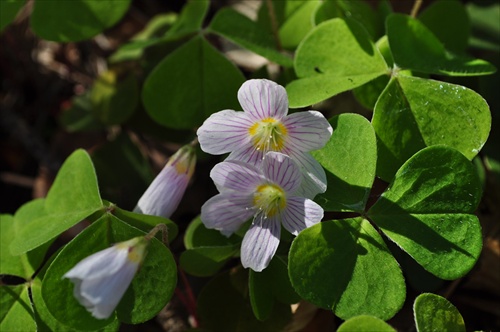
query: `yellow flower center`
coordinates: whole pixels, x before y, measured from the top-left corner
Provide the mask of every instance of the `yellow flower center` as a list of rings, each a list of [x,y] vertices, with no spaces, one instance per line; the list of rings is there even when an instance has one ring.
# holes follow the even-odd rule
[[[252,139],[253,144],[257,150],[261,150],[265,152],[270,151],[281,151],[284,147],[287,134],[287,129],[280,121],[273,118],[266,118],[258,122],[257,122],[250,127],[248,131]]]
[[[129,261],[140,264],[142,262],[146,254],[146,250],[148,245],[148,241],[147,241],[142,237],[137,237],[127,241],[115,244],[115,247],[122,250],[127,250],[128,252],[127,257]]]
[[[259,213],[263,213],[265,217],[271,217],[276,215],[280,213],[286,206],[286,195],[282,188],[276,185],[272,184],[264,184],[259,186],[258,186],[253,198],[253,203],[255,207],[259,209]]]

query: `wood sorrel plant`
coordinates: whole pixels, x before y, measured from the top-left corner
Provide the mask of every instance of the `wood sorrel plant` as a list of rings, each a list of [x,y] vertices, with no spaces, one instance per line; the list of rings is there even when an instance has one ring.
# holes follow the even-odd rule
[[[0,284],[0,330],[45,331],[117,331],[121,323],[138,324],[153,319],[175,295],[192,317],[192,326],[215,331],[279,331],[292,321],[291,304],[308,302],[345,321],[337,331],[373,329],[394,331],[386,321],[400,313],[413,282],[422,277],[455,280],[467,275],[478,261],[482,247],[481,225],[475,213],[481,199],[482,185],[476,166],[471,163],[487,142],[492,122],[489,106],[469,77],[492,75],[496,69],[489,62],[467,56],[468,46],[496,49],[470,32],[478,8],[453,1],[416,2],[409,14],[393,12],[390,2],[330,1],[264,0],[252,19],[228,6],[216,6],[208,0],[187,1],[179,13],[159,13],[127,43],[119,46],[107,60],[109,69],[99,75],[85,93],[73,98],[74,106],[61,115],[61,124],[70,132],[102,131],[122,133],[89,152],[77,148],[63,163],[47,196],[24,203],[14,214],[1,214],[0,275],[23,278],[17,285]],[[60,43],[86,41],[125,19],[131,0],[34,2],[29,25],[38,37]],[[413,306],[416,330],[465,330],[464,321],[457,309],[446,298],[426,292],[415,299]],[[113,265],[127,268],[127,291],[102,299],[113,307],[102,313],[99,304],[87,305],[70,280],[100,275],[95,266],[114,277]],[[147,254],[132,266],[119,249],[122,242],[140,238],[160,223],[167,225],[170,247],[151,237]],[[181,147],[155,179],[143,153],[153,146],[153,140]],[[277,65],[253,69],[242,59],[230,60],[224,55],[228,41]],[[3,2],[0,28],[7,30],[25,1]],[[188,195],[190,221],[173,214],[189,183],[199,190],[195,199]],[[66,245],[54,241],[65,231],[85,219],[90,224]],[[152,186],[130,185],[122,196],[115,195],[117,183],[134,184],[138,178]],[[193,171],[198,158],[197,167],[213,169],[210,175],[220,193],[206,187],[208,172]],[[335,106],[338,99],[351,107],[345,110]],[[104,251],[104,261],[90,255]],[[98,288],[91,287],[92,295],[102,295]],[[487,154],[488,165],[498,165]],[[231,153],[225,158],[211,156]]]

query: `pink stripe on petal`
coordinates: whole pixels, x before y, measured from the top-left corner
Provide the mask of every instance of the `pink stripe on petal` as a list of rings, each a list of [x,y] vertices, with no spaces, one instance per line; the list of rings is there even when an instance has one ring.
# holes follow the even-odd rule
[[[198,138],[202,150],[208,153],[217,155],[227,153],[245,146],[250,143],[250,136],[248,130],[254,123],[254,122],[250,120],[249,116],[243,112],[238,112],[231,110],[224,110],[213,114],[209,117],[197,131]]]
[[[253,192],[259,184],[265,181],[261,171],[257,168],[249,164],[244,163],[240,161],[235,161],[231,160],[222,162],[214,166],[210,173],[210,175],[219,191],[222,192],[227,189],[235,190],[241,192]]]
[[[280,236],[281,226],[278,218],[269,218],[265,219],[258,216],[254,221],[245,235],[241,247],[241,261],[244,268],[250,268],[256,272],[260,272],[268,266],[276,251],[280,241]]]
[[[242,224],[254,214],[254,209],[251,208],[253,195],[241,194],[237,192],[231,192],[229,195],[219,194],[209,199],[201,208],[201,219],[206,228],[220,230],[224,235],[229,236],[240,228]]]
[[[280,119],[286,115],[288,111],[288,100],[286,91],[283,87],[272,81],[263,79],[247,80],[240,88],[238,92],[238,99],[244,111],[251,115],[254,120],[259,120],[270,117]]]
[[[276,152],[268,152],[265,156],[263,164],[263,172],[266,177],[280,186],[288,193],[294,193],[300,185],[302,176],[299,168],[295,162],[291,158],[284,154]]]
[[[252,165],[258,167],[260,167],[263,161],[264,154],[263,151],[256,150],[253,145],[247,145],[244,149],[240,149],[232,152],[225,160],[238,160]]]
[[[309,199],[301,197],[292,197],[288,199],[286,210],[282,214],[282,223],[285,229],[297,236],[299,232],[321,221],[323,217],[324,213],[323,209],[315,202]]]
[[[333,131],[332,127],[326,119],[320,112],[314,111],[292,113],[283,120],[283,125],[287,128],[288,136],[287,144],[288,148],[304,152],[320,149],[327,143],[331,136]]]

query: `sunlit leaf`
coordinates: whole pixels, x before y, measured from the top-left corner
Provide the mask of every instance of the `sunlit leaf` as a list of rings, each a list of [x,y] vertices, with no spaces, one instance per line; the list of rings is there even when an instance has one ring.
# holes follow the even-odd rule
[[[382,320],[376,317],[372,316],[364,315],[359,315],[361,316],[356,316],[347,320],[338,328],[337,332],[369,332],[373,331],[386,332],[396,332],[396,330]]]
[[[421,149],[427,146],[443,144],[455,148],[471,159],[478,153],[488,138],[491,124],[491,117],[488,105],[482,97],[471,89],[458,85],[432,80],[401,75],[392,79],[380,97],[375,107],[372,123],[377,135],[378,143],[377,175],[386,181],[390,181],[395,172],[408,158]]]
[[[419,72],[435,74],[442,74],[454,76],[465,76],[486,75],[495,72],[496,68],[486,61],[463,56],[453,55],[446,50],[440,40],[421,22],[406,15],[400,14],[394,14],[389,16],[386,23],[387,31],[390,47],[394,57],[395,63],[401,68],[414,70]]]
[[[54,182],[45,200],[45,215],[39,216],[20,229],[16,238],[10,245],[11,252],[16,255],[23,253],[38,247],[54,238],[86,217],[103,208],[103,204],[101,200],[97,184],[97,180],[94,168],[91,160],[88,154],[83,150],[76,150],[73,154],[69,156],[60,169]]]
[[[416,327],[418,332],[433,331],[448,331],[465,332],[466,330],[463,318],[457,308],[446,299],[437,295],[429,293],[424,293],[417,297],[414,303],[414,312]]]
[[[377,154],[375,133],[369,121],[357,114],[342,114],[331,119],[330,122],[333,128],[332,139],[321,149],[311,153],[320,163],[326,171],[328,187],[326,192],[317,196],[315,200],[327,211],[363,211],[369,195],[375,176]]]
[[[482,239],[481,228],[477,217],[473,214],[479,203],[482,188],[477,174],[472,164],[458,151],[442,146],[435,146],[424,149],[408,160],[398,171],[389,187],[375,204],[368,212],[369,216],[386,235],[428,271],[442,279],[456,279],[466,274],[476,263],[482,248]]]
[[[37,327],[34,320],[33,310],[31,304],[28,292],[29,292],[27,284],[23,285],[13,286],[0,285],[0,331],[27,331],[25,332],[37,331]]]
[[[302,41],[297,50],[294,66],[299,79],[291,82],[287,85],[290,107],[294,108],[310,105],[324,100],[339,93],[362,85],[388,72],[387,66],[382,56],[370,39],[365,29],[356,21],[349,19],[332,19],[319,25]]]
[[[366,219],[359,218],[352,219],[325,221],[302,231],[295,239],[292,244],[289,257],[289,273],[292,285],[298,294],[306,300],[318,306],[331,309],[339,318],[346,319],[363,314],[372,315],[384,320],[389,319],[401,309],[405,298],[405,283],[400,269],[397,262],[385,245],[382,238]]]

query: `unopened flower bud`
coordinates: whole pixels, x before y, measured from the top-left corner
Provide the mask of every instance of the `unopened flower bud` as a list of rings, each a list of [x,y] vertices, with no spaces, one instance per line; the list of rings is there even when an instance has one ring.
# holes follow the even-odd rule
[[[126,291],[145,257],[147,246],[149,242],[143,237],[137,237],[127,241],[118,243],[111,247],[95,253],[85,258],[77,264],[62,277],[69,278],[74,284],[74,295],[78,302],[82,305],[97,319],[106,319],[110,317]]]
[[[193,147],[187,144],[177,151],[169,160],[163,169],[154,180],[139,200],[134,212],[151,215],[154,215],[169,218],[177,208],[183,196],[189,182],[194,171],[196,160],[196,155]]]

